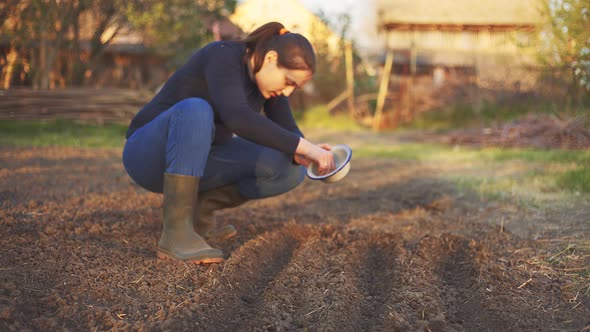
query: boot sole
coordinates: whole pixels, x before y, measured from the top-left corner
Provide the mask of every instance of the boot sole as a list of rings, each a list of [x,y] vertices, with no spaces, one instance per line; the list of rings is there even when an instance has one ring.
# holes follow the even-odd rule
[[[157,253],[157,257],[158,259],[169,260],[179,262],[191,263],[199,265],[203,264],[207,264],[220,263],[224,261],[224,259],[219,257],[207,258],[187,259],[185,260],[178,258],[171,254],[158,250]]]

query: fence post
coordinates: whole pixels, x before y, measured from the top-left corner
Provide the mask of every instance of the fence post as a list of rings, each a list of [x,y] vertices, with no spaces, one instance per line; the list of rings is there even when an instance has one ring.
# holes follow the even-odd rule
[[[383,108],[385,99],[388,92],[388,88],[390,75],[393,63],[393,50],[389,47],[387,54],[384,68],[380,84],[375,113],[373,118],[372,125],[373,130],[378,131],[381,121]]]
[[[348,39],[345,43],[345,55],[346,71],[347,93],[347,101],[350,117],[354,118],[355,109],[354,104],[354,79],[353,62],[352,43]]]

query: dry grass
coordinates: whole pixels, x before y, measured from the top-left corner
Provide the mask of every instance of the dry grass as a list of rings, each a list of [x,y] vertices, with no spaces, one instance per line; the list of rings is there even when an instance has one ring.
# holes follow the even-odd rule
[[[590,297],[590,240],[566,238],[558,238],[545,240],[549,245],[545,252],[543,252],[531,258],[527,261],[528,265],[535,270],[551,278],[558,277],[564,278],[566,282],[562,289],[570,296],[566,299],[575,305],[581,304],[581,296]]]

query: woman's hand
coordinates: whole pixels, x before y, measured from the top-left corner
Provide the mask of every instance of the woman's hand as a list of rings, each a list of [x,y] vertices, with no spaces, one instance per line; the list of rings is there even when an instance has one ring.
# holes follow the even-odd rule
[[[333,154],[330,151],[332,147],[328,144],[323,143],[321,144],[315,145],[308,141],[303,138],[301,138],[298,146],[296,151],[296,155],[298,154],[303,156],[309,162],[315,162],[318,166],[318,170],[317,168],[318,175],[324,175],[329,173],[335,169]]]
[[[293,158],[294,162],[307,168],[307,167],[313,162],[309,160],[302,155],[298,154],[295,154]]]

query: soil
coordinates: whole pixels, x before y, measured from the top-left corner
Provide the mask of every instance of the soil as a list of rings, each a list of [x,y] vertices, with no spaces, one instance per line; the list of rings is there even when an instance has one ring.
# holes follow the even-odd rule
[[[466,145],[512,147],[531,147],[539,149],[590,149],[590,132],[588,128],[590,124],[586,118],[582,116],[565,118],[561,119],[555,115],[539,114],[528,114],[510,122],[499,124],[484,128],[460,129],[452,131],[443,139],[445,143]]]
[[[570,218],[508,203],[482,201],[477,196],[457,192],[454,186],[441,178],[437,167],[410,161],[357,159],[346,179],[331,185],[308,180],[286,195],[247,203],[239,208],[220,211],[217,222],[234,224],[240,233],[229,241],[209,243],[227,253],[225,263],[202,266],[156,260],[156,244],[161,228],[162,197],[139,188],[127,176],[120,162],[121,149],[35,148],[0,146],[0,331],[33,330],[144,330],[281,331],[285,330],[406,331],[580,331],[590,329],[590,283],[576,272],[588,267],[588,252],[575,251],[566,245],[581,243],[590,236],[590,209],[583,206],[566,212]],[[567,254],[575,259],[554,263]]]

